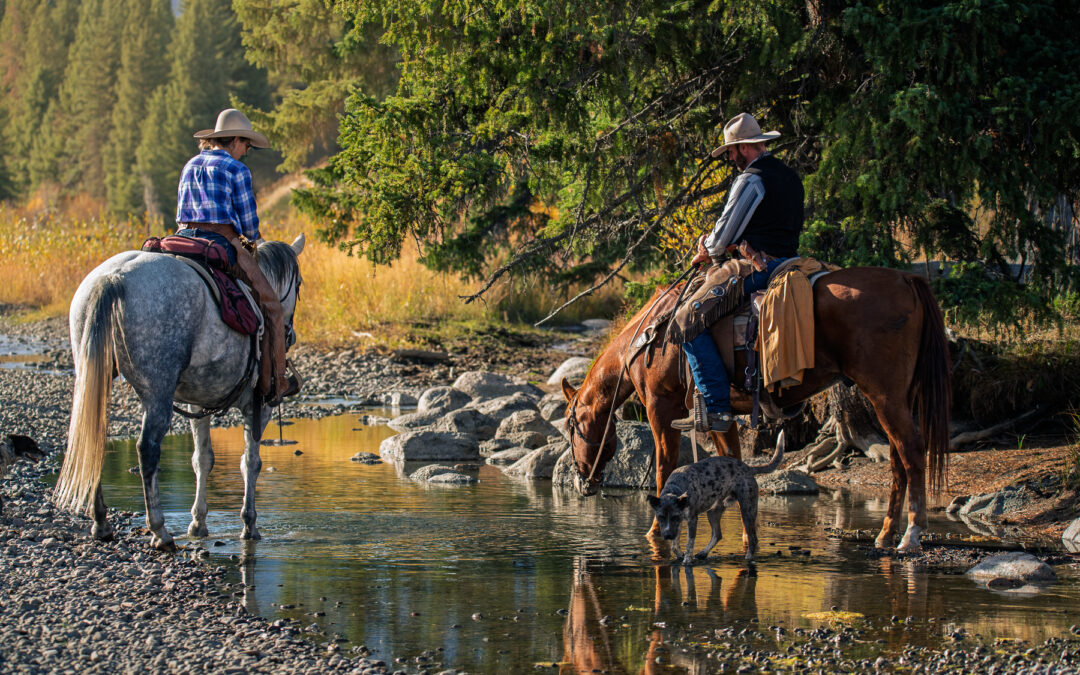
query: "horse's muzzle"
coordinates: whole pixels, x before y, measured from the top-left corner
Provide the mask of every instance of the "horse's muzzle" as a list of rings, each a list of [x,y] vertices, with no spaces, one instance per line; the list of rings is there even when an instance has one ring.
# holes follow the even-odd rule
[[[580,494],[584,497],[594,496],[599,490],[600,481],[590,482],[584,478],[579,474],[575,474],[575,487]]]

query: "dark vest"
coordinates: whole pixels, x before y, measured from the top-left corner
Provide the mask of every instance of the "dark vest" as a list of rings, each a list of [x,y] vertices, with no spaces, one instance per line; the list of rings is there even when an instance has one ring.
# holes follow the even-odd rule
[[[797,255],[798,242],[804,219],[804,189],[800,178],[795,171],[771,155],[766,155],[757,159],[745,172],[760,176],[766,192],[743,232],[741,240],[745,240],[755,249],[776,257],[792,257]]]

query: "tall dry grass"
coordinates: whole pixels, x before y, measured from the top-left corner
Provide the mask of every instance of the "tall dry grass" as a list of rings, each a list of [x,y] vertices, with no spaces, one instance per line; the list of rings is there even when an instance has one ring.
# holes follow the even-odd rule
[[[263,236],[290,242],[302,231],[308,240],[300,261],[304,281],[295,323],[303,341],[330,345],[355,344],[397,346],[410,344],[410,325],[484,321],[532,322],[540,318],[576,289],[567,289],[555,297],[539,280],[519,279],[494,287],[484,301],[466,305],[460,297],[476,291],[477,283],[427,269],[414,258],[405,258],[388,267],[378,267],[314,239],[314,226],[296,213],[274,210],[274,222],[263,222]],[[65,315],[77,285],[92,269],[112,255],[139,247],[146,237],[164,235],[163,227],[140,218],[117,219],[106,216],[100,206],[83,200],[63,205],[41,193],[21,206],[0,203],[0,257],[4,269],[0,292],[0,302],[33,307],[32,317]],[[563,323],[596,316],[610,317],[618,312],[622,304],[622,284],[601,290],[560,318]]]

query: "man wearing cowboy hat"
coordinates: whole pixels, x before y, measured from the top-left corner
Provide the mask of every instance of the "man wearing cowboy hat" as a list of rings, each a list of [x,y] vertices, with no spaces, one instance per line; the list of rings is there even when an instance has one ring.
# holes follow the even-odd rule
[[[785,260],[795,256],[803,221],[804,190],[798,174],[765,150],[765,143],[781,136],[777,131],[763,132],[754,117],[744,112],[729,120],[724,129],[724,143],[710,154],[714,158],[726,155],[742,172],[731,186],[723,212],[710,233],[699,238],[693,264],[712,263],[737,250],[752,262],[755,271],[743,281],[743,298],[767,286],[770,274]],[[682,345],[696,385],[705,401],[709,430],[726,432],[733,421],[730,399],[730,385],[727,372],[710,331],[705,330]],[[695,427],[692,413],[688,418],[672,421],[672,428],[687,432]]]
[[[286,346],[283,311],[280,301],[244,241],[256,243],[260,241],[259,222],[249,168],[239,161],[251,148],[270,148],[267,138],[254,130],[248,118],[238,109],[226,109],[219,114],[215,128],[199,131],[193,135],[199,139],[200,154],[188,161],[182,172],[178,188],[177,213],[178,234],[209,239],[223,245],[228,253],[235,275],[251,287],[268,325],[263,335],[259,387],[270,406],[277,406],[283,398],[299,392],[299,380],[286,375]]]

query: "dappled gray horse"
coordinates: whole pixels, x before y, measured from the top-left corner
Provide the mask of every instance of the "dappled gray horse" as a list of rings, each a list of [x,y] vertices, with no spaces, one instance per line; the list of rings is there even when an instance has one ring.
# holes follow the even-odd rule
[[[270,411],[256,395],[248,358],[254,341],[224,325],[213,296],[195,271],[183,262],[168,255],[131,251],[115,255],[87,275],[73,297],[69,319],[76,376],[67,451],[54,496],[57,505],[80,512],[92,506],[94,538],[111,539],[100,482],[104,458],[108,403],[112,380],[118,373],[124,376],[140,399],[144,413],[137,445],[147,521],[153,547],[172,551],[176,547],[164,523],[157,478],[162,439],[170,427],[174,400],[202,409],[221,407],[239,387],[242,391],[232,404],[245,415],[245,452],[240,464],[245,483],[242,513],[244,539],[259,539],[254,501],[255,484],[261,465],[258,446]],[[305,245],[303,234],[290,245],[280,242],[263,242],[258,249],[258,263],[281,299],[289,343],[295,342],[292,320],[301,279],[296,258]],[[194,442],[193,466],[196,476],[196,495],[188,534],[206,537],[206,488],[213,460],[209,431],[209,416],[191,420]]]

